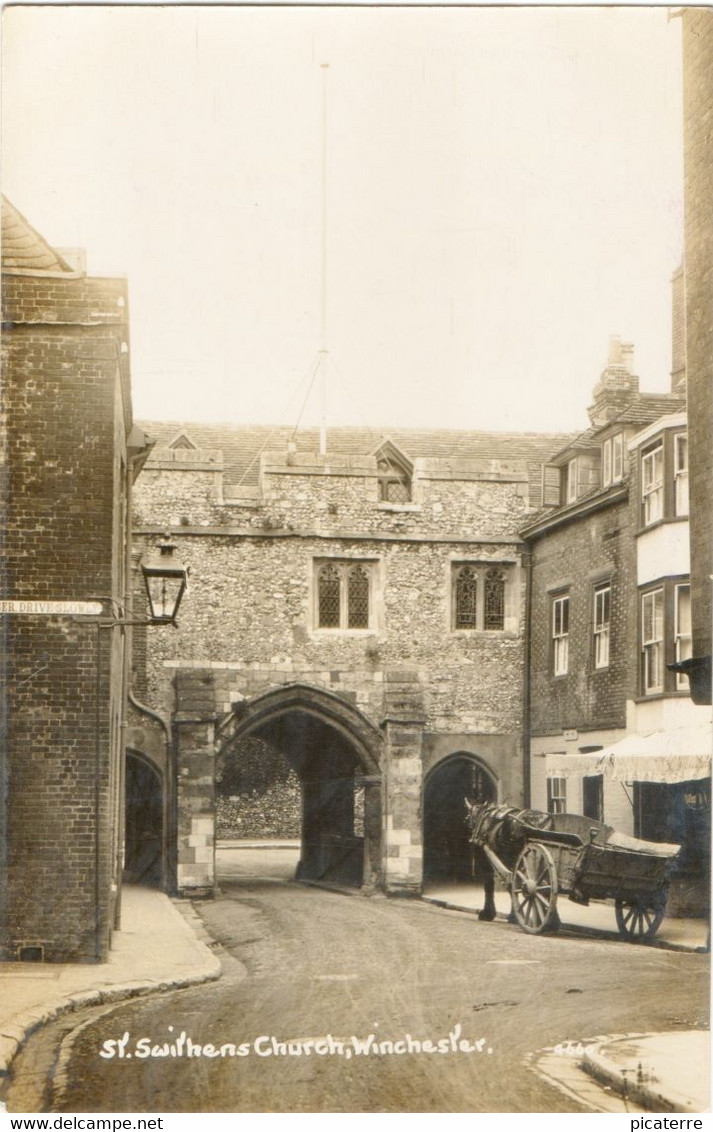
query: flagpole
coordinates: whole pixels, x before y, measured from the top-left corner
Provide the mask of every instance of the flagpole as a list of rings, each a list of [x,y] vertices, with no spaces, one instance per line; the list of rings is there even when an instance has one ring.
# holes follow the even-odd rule
[[[329,63],[322,63],[322,143],[321,166],[321,252],[320,357],[320,454],[325,456],[327,443],[327,362],[328,358],[327,337],[327,75]]]

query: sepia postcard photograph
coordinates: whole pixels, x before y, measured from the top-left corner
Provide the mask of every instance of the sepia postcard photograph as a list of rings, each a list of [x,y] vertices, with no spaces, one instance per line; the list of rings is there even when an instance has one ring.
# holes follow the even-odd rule
[[[178,1129],[190,1113],[227,1132],[226,1114],[479,1114],[514,1114],[626,1117],[626,1128],[701,1127],[710,1108],[711,654],[713,554],[713,8],[646,6],[18,4],[4,6],[2,45],[2,344],[0,637],[0,1114],[69,1114],[47,1128]],[[111,1125],[101,1114],[141,1114]]]

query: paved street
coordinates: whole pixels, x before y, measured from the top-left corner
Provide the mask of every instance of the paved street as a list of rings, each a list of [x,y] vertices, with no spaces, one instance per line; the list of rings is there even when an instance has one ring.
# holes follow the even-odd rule
[[[222,854],[222,898],[199,905],[200,914],[226,955],[226,975],[218,983],[66,1017],[33,1039],[19,1058],[9,1100],[10,1111],[237,1111],[579,1112],[577,1102],[538,1076],[523,1060],[540,1049],[616,1032],[698,1028],[707,1024],[707,957],[564,935],[534,938],[505,923],[481,924],[474,917],[440,910],[416,902],[345,896],[285,882],[285,852]],[[142,1058],[141,1051],[175,1041],[183,1030],[195,1045],[245,1045],[247,1056]],[[445,1041],[449,1051],[355,1055],[350,1037],[365,1040],[373,1033],[375,1042]],[[301,1054],[283,1056],[268,1038],[302,1040]],[[100,1058],[103,1043],[124,1038],[125,1057]],[[39,1082],[54,1082],[55,1090],[38,1095]],[[457,1049],[461,1039],[468,1042],[469,1052]],[[351,1053],[338,1054],[340,1040]]]

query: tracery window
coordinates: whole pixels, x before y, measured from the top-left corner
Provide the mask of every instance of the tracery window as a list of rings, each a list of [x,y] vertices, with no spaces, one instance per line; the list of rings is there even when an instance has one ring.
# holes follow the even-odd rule
[[[503,573],[496,569],[489,569],[485,575],[484,590],[484,606],[483,629],[488,630],[500,630],[504,629],[505,607],[505,579]]]
[[[477,576],[475,570],[471,567],[466,565],[459,568],[456,574],[455,585],[455,629],[477,629]]]
[[[318,576],[318,625],[322,628],[340,627],[340,602],[341,580],[339,571],[334,565],[325,565],[320,570]]]
[[[507,597],[510,578],[507,568],[472,562],[454,564],[452,575],[452,626],[454,630],[493,631],[503,631],[506,627]]]
[[[317,606],[317,627],[321,629],[369,629],[371,617],[371,597],[372,563],[338,561],[325,563],[318,566],[316,574]]]
[[[363,566],[357,565],[348,570],[347,581],[347,616],[349,628],[368,628],[369,620],[369,575]]]

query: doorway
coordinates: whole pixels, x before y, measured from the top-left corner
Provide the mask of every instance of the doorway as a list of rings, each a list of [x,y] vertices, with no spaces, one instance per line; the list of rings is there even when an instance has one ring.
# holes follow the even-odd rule
[[[126,755],[126,787],[124,883],[142,885],[146,887],[163,888],[164,872],[164,856],[163,849],[164,833],[162,780],[160,774],[139,754],[129,751]]]
[[[494,777],[475,757],[466,753],[458,753],[439,764],[427,776],[424,788],[423,815],[424,857],[424,882],[429,883],[483,883],[487,870],[481,854],[471,843],[465,801],[489,802],[497,800],[497,787]]]
[[[258,809],[264,811],[268,804],[293,801],[296,786],[299,790],[299,824],[295,830],[297,814],[292,812],[290,831],[299,836],[299,858],[295,872],[297,879],[349,887],[373,886],[380,880],[381,856],[381,784],[377,759],[367,744],[376,744],[370,733],[371,725],[352,707],[329,693],[298,684],[266,694],[244,707],[220,753],[217,768],[217,781],[249,785],[244,753],[252,752],[252,779],[261,781],[262,799],[256,798]],[[272,815],[281,823],[288,815]]]

